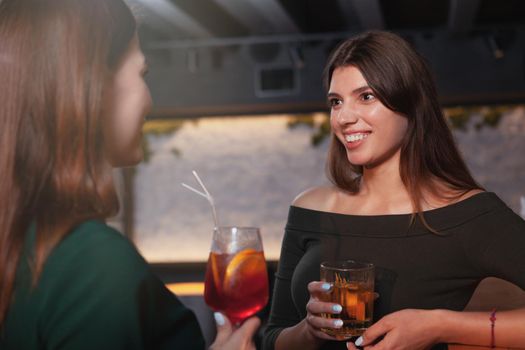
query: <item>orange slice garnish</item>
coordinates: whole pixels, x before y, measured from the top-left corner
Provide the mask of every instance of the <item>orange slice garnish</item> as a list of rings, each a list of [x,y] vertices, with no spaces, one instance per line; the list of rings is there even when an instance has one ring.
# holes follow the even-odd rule
[[[266,273],[266,266],[263,253],[254,249],[245,249],[236,254],[227,266],[224,277],[223,288],[225,294],[236,295],[240,293],[242,283],[242,293],[249,293],[254,288],[258,288],[259,283],[258,283],[261,278],[267,278]]]

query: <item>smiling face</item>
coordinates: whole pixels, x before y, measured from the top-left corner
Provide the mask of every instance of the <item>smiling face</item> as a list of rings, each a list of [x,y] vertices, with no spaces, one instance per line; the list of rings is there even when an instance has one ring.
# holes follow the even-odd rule
[[[332,75],[328,96],[328,100],[331,107],[331,125],[332,131],[337,138],[345,147],[348,160],[351,164],[371,168],[389,161],[399,161],[400,146],[407,130],[408,122],[407,118],[389,109],[377,98],[358,68],[354,66],[343,66],[335,69]]]
[[[145,118],[151,107],[152,102],[149,90],[144,80],[147,68],[144,56],[141,50],[136,34],[131,42],[130,47],[113,77],[111,89],[106,97],[108,106],[105,121],[105,136],[110,163],[115,167],[135,165],[142,160],[143,154],[141,145],[142,133],[142,128]]]

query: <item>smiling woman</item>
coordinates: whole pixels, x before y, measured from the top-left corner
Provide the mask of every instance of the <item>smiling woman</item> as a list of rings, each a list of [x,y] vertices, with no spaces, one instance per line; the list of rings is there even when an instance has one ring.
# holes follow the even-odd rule
[[[333,133],[346,148],[348,161],[355,166],[370,167],[391,159],[395,165],[399,161],[401,144],[407,131],[407,118],[387,108],[377,99],[358,68],[353,66],[335,68],[331,81],[328,96],[331,106],[331,125]]]
[[[480,281],[489,276],[497,276],[525,290],[525,222],[493,193],[484,191],[472,177],[459,153],[438,102],[433,79],[423,58],[402,37],[386,32],[367,32],[345,41],[333,53],[327,64],[326,74],[331,114],[332,139],[328,159],[328,171],[334,186],[315,187],[300,194],[290,207],[275,284],[271,314],[265,334],[265,349],[354,349],[358,346],[375,348],[416,350],[448,348],[446,343],[518,347],[525,345],[525,309],[496,312],[467,312],[463,310]],[[340,342],[327,329],[346,327],[359,319],[347,319],[342,310],[345,305],[321,301],[320,293],[338,293],[337,285],[320,282],[319,268],[321,261],[351,260],[373,262],[376,271],[375,290],[380,296],[374,300],[374,323],[356,339]],[[347,286],[349,295],[358,287]]]
[[[345,42],[338,47],[327,64],[325,72],[325,83],[329,87],[328,98],[332,107],[331,124],[335,131],[328,157],[328,164],[331,180],[341,188],[353,193],[358,191],[363,177],[355,176],[363,173],[363,166],[372,167],[376,164],[392,158],[397,158],[384,164],[399,165],[400,176],[409,193],[414,213],[421,213],[424,191],[430,191],[434,197],[458,196],[471,190],[482,189],[472,177],[458,151],[437,99],[437,94],[432,76],[422,57],[406,42],[393,34],[383,33],[379,35]],[[365,151],[349,152],[348,147],[354,145],[336,139],[345,136],[343,131],[357,128],[371,120],[376,124],[363,126],[367,132],[372,131],[372,137],[379,140],[367,149],[373,148],[377,159],[370,158],[352,162],[347,157],[361,154]],[[442,181],[449,184],[449,191],[443,191],[434,186]],[[332,93],[343,93],[347,100],[333,100]],[[349,165],[352,172],[347,171]],[[425,222],[421,214],[420,219]]]

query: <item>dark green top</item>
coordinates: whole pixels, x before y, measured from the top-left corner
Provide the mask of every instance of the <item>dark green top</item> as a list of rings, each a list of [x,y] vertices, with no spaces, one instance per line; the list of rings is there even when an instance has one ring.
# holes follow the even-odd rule
[[[76,228],[53,250],[46,263],[38,285],[33,291],[30,287],[30,277],[28,260],[34,249],[35,229],[30,229],[17,276],[13,303],[8,312],[5,326],[0,337],[0,350],[54,350],[63,349],[82,350],[185,349],[204,349],[204,340],[194,314],[182,305],[179,301],[152,272],[145,261],[129,241],[119,233],[100,221],[87,221]]]
[[[309,298],[307,285],[310,281],[319,280],[319,265],[322,260],[336,260],[349,259],[372,262],[376,265],[375,289],[380,295],[374,305],[374,321],[391,312],[407,308],[463,310],[481,280],[490,276],[498,277],[511,282],[525,290],[525,222],[499,199],[494,193],[484,192],[457,203],[441,208],[425,212],[424,216],[430,226],[439,231],[439,234],[432,233],[419,222],[409,227],[411,215],[391,215],[371,216],[345,215],[293,207],[290,210],[277,273],[269,322],[265,334],[265,349],[273,349],[275,340],[281,331],[298,323],[306,316],[306,304]],[[344,342],[328,342],[322,349],[346,349]]]

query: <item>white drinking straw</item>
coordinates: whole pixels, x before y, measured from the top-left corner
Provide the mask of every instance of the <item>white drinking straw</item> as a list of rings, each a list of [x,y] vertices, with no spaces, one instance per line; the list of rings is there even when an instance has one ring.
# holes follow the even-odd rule
[[[195,170],[193,170],[192,173],[204,192],[204,193],[182,182],[182,186],[198,194],[207,199],[210,205],[211,205],[215,228],[219,227],[216,210],[213,197],[211,195]]]

